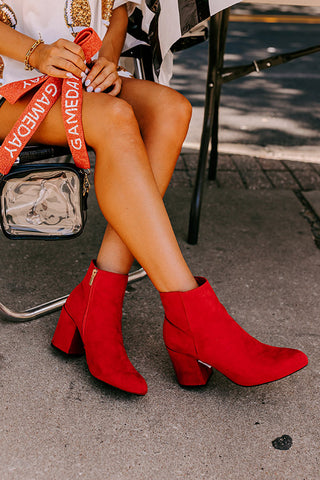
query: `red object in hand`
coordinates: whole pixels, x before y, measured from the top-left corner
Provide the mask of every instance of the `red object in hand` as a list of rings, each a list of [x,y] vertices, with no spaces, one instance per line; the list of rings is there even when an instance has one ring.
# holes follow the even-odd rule
[[[74,78],[64,79],[43,75],[43,76],[11,83],[0,88],[0,93],[9,103],[13,104],[24,95],[35,88],[40,87],[3,142],[0,148],[0,173],[7,174],[18,156],[24,147],[30,140],[41,123],[61,94],[62,98],[61,102],[62,114],[69,146],[76,165],[80,168],[86,169],[91,168],[85,142],[82,123],[82,80]],[[82,47],[87,62],[91,61],[92,56],[100,49],[102,43],[100,38],[92,28],[86,28],[77,35],[74,41]]]

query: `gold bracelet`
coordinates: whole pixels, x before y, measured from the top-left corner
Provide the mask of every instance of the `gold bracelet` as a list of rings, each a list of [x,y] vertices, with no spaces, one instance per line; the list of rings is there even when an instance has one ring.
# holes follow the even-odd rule
[[[25,66],[25,70],[26,70],[30,71],[34,69],[34,67],[30,65],[29,60],[31,55],[40,44],[44,42],[42,38],[39,38],[38,40],[34,42],[34,43],[27,52],[25,56],[24,64]]]

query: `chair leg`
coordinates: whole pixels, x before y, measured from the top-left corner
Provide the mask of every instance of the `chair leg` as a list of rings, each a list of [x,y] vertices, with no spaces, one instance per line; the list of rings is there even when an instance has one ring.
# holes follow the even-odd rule
[[[203,126],[200,149],[195,185],[191,202],[188,237],[188,244],[196,244],[198,239],[200,216],[205,176],[206,167],[210,138],[212,130],[215,105],[216,96],[217,76],[217,69],[219,57],[221,29],[224,12],[220,12],[213,16],[210,20],[208,55],[208,69],[206,89],[205,108]]]
[[[208,179],[213,181],[216,180],[218,160],[218,141],[219,119],[220,96],[221,90],[221,83],[222,82],[218,81],[215,88],[215,97],[213,101],[214,102],[213,117],[212,121],[211,138],[211,150],[209,158],[209,162]]]
[[[4,315],[7,319],[13,322],[28,322],[45,315],[53,312],[61,308],[65,303],[68,297],[68,295],[55,299],[43,304],[33,307],[22,312],[18,312],[11,309],[0,303],[0,313]],[[133,272],[129,273],[128,283],[131,284],[140,280],[146,276],[146,273],[143,268],[139,268]]]
[[[211,139],[211,149],[209,165],[209,171],[208,176],[209,180],[215,180],[216,178],[218,159],[218,139],[219,117],[219,113],[221,90],[223,82],[222,74],[224,62],[224,56],[230,13],[230,9],[225,9],[222,13],[219,44],[219,51],[217,57],[217,64],[215,84],[215,92],[213,116]]]
[[[197,243],[198,239],[200,216],[206,168],[211,129],[212,127],[212,112],[214,97],[214,85],[210,83],[207,87],[206,101],[204,119],[201,142],[198,164],[193,194],[191,202],[189,222],[188,243],[193,245]]]
[[[145,74],[143,66],[143,63],[141,59],[139,58],[134,58],[135,74],[136,78],[141,79],[145,79]]]

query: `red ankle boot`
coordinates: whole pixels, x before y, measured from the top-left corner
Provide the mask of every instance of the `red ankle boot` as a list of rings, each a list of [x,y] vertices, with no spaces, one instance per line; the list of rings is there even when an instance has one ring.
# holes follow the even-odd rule
[[[165,310],[164,333],[164,341],[174,367],[178,381],[182,385],[205,385],[209,378],[213,367],[237,384],[245,386],[259,385],[279,379],[291,374],[307,365],[308,361],[307,356],[299,350],[269,346],[258,341],[243,330],[231,317],[220,302],[206,279],[197,276],[199,287],[193,290],[185,292],[177,292],[161,293],[161,299]]]
[[[92,375],[102,381],[127,392],[143,395],[147,394],[147,385],[144,379],[136,370],[131,363],[126,353],[123,343],[121,323],[122,315],[122,307],[128,276],[99,270],[92,261],[89,269],[83,280],[70,294],[65,305],[62,310],[52,341],[52,345],[68,354],[79,354],[85,351],[88,367]]]

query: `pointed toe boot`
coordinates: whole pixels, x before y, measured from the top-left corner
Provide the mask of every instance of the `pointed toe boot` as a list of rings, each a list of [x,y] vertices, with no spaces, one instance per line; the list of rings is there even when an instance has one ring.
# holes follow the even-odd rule
[[[304,353],[298,350],[271,346],[260,342],[250,335],[237,324],[219,301],[207,280],[201,277],[196,277],[198,288],[185,292],[175,292],[161,293],[161,299],[165,310],[164,333],[164,341],[174,367],[178,381],[182,385],[205,385],[209,378],[213,367],[219,371],[235,383],[244,386],[254,386],[274,381],[294,373],[307,365],[308,359]]]
[[[102,381],[124,391],[144,396],[147,392],[147,385],[144,379],[133,366],[128,357],[123,343],[122,330],[122,305],[127,284],[128,276],[99,270],[92,261],[89,269],[83,280],[70,294],[62,310],[52,341],[53,346],[68,354],[78,354],[85,353],[89,370],[93,376]]]

